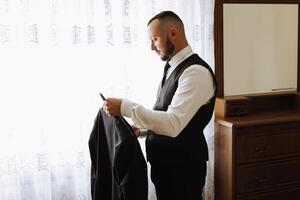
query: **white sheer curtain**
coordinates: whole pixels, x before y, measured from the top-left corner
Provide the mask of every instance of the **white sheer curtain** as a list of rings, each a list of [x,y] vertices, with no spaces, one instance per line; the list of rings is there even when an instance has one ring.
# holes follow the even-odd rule
[[[82,0],[0,0],[0,94],[0,200],[83,200],[90,199],[90,186],[89,179],[90,161],[88,149],[88,139],[96,114],[102,103],[99,94],[100,90],[107,96],[127,97],[152,109],[158,83],[161,76],[163,64],[150,48],[146,25],[148,20],[155,14],[163,10],[173,10],[183,19],[190,44],[195,51],[213,67],[214,63],[213,46],[213,16],[214,0],[208,0]],[[212,125],[207,128],[206,134],[210,148],[210,158],[207,183],[204,195],[206,200],[213,199],[213,130]],[[155,199],[153,185],[149,190],[149,200]]]

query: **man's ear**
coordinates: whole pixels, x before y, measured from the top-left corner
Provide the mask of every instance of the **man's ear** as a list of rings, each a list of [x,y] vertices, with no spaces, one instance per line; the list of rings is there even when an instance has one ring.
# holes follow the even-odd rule
[[[177,35],[177,29],[175,27],[171,27],[169,32],[169,36],[171,39],[172,41]]]

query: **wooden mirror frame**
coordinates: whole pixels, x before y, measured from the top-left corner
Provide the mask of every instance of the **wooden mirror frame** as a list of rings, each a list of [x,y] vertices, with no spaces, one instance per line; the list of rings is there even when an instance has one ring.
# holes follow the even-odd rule
[[[224,67],[223,50],[224,46],[223,39],[223,4],[235,4],[233,3],[240,4],[298,4],[298,45],[297,74],[297,91],[299,94],[300,90],[300,69],[299,56],[300,56],[299,52],[300,38],[299,40],[300,30],[300,0],[215,0],[214,24],[214,36],[215,58],[215,73],[217,81],[218,86],[217,91],[217,97],[224,97],[224,72],[223,65]]]

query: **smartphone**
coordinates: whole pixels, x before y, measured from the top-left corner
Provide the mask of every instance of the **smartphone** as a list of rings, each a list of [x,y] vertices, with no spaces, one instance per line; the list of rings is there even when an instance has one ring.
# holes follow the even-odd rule
[[[106,99],[102,93],[100,93],[100,95],[104,102],[105,100],[106,102]]]

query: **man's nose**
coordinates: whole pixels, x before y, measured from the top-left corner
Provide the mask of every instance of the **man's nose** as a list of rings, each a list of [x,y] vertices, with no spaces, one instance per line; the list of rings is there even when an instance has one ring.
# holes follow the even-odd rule
[[[156,50],[156,47],[153,43],[152,41],[151,43],[151,50]]]

